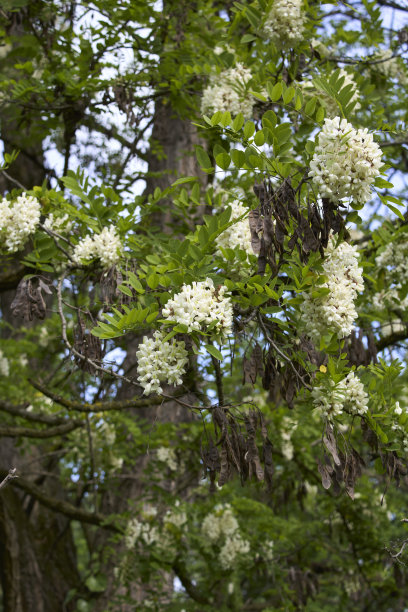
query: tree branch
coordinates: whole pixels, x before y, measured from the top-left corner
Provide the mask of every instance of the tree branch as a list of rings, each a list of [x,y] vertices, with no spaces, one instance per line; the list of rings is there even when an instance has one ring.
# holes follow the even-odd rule
[[[7,485],[7,483],[11,480],[15,478],[17,478],[16,473],[16,468],[11,468],[8,473],[3,479],[0,483],[0,490]]]
[[[171,395],[164,398],[160,396],[155,396],[147,398],[137,398],[126,400],[115,400],[108,402],[83,403],[70,400],[59,395],[48,389],[43,384],[28,378],[29,383],[36,389],[51,399],[56,403],[70,410],[88,413],[91,412],[101,412],[115,410],[120,410],[130,408],[143,408],[147,406],[151,406],[158,405],[167,401],[171,401],[175,399]]]
[[[43,492],[41,488],[21,477],[13,476],[12,485],[24,491],[36,499],[39,503],[53,511],[63,514],[73,520],[77,520],[81,522],[96,525],[105,529],[119,533],[123,533],[122,529],[111,522],[112,518],[98,513],[93,513],[76,507],[70,503],[65,501],[48,496]],[[0,478],[6,478],[8,474],[5,470],[0,470]]]
[[[42,439],[50,438],[67,434],[76,429],[84,426],[84,423],[78,423],[68,422],[66,424],[48,428],[49,429],[36,429],[18,426],[0,426],[0,437],[24,437]]]
[[[16,406],[0,401],[0,411],[6,412],[15,416],[17,416],[29,421],[51,425],[62,425],[67,423],[67,419],[64,417],[55,416],[46,414],[36,413],[30,412],[26,409],[29,404],[28,403],[23,407]],[[79,420],[74,420],[70,422],[77,424],[84,424]]]

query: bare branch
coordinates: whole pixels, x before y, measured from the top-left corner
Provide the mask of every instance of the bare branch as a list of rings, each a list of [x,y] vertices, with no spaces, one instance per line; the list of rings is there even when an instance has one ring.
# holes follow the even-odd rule
[[[42,384],[29,378],[29,383],[36,389],[51,399],[56,403],[70,410],[88,413],[91,412],[101,412],[126,409],[131,408],[142,408],[148,406],[158,405],[162,403],[176,399],[171,396],[165,396],[165,400],[160,396],[155,396],[147,398],[142,398],[138,397],[133,399],[125,400],[115,400],[107,402],[96,402],[92,404],[85,402],[80,402],[69,400],[57,394],[50,390]]]
[[[12,485],[24,491],[33,497],[42,505],[56,512],[63,514],[73,520],[77,520],[81,522],[95,525],[114,532],[122,533],[122,529],[113,523],[113,518],[97,513],[92,513],[77,507],[68,502],[51,497],[45,494],[41,488],[25,479],[21,477],[13,476]],[[0,470],[0,478],[7,478],[7,474],[4,470]]]
[[[7,485],[8,482],[13,479],[18,477],[16,474],[16,468],[11,468],[8,473],[3,479],[0,483],[0,490]]]

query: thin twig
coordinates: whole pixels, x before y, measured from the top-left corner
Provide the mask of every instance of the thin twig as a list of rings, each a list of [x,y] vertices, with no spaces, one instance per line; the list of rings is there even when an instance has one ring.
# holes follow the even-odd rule
[[[11,468],[8,473],[5,477],[0,483],[0,490],[6,486],[9,481],[15,478],[19,478],[18,477],[16,474],[16,468]]]

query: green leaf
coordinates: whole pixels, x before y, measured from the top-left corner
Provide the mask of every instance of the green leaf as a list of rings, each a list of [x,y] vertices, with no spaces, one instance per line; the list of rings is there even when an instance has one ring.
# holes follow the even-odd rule
[[[241,39],[241,43],[245,44],[246,43],[251,42],[255,40],[256,40],[256,36],[255,36],[251,34],[245,34]]]
[[[295,95],[295,88],[291,86],[284,92],[283,96],[283,100],[285,104],[289,104],[291,102]]]
[[[262,130],[261,130],[257,132],[256,133],[254,137],[254,141],[257,146],[262,146],[265,142],[265,138],[264,134]]]
[[[147,283],[150,288],[154,290],[155,289],[156,289],[159,283],[159,278],[155,271],[153,273],[148,276],[146,280]]]
[[[235,118],[232,123],[232,129],[237,132],[240,131],[240,130],[244,124],[245,121],[242,113],[239,113]]]
[[[275,102],[279,100],[282,95],[283,91],[283,87],[281,82],[277,82],[271,89],[269,86],[270,84],[267,85],[267,88],[268,94],[272,102]]]
[[[324,108],[321,106],[320,106],[316,114],[316,119],[317,123],[321,124],[324,120],[325,114]]]
[[[375,187],[382,188],[393,188],[394,186],[393,184],[384,179],[380,177],[377,177],[375,180],[374,185]]]
[[[244,139],[248,140],[254,133],[255,131],[255,126],[253,122],[251,121],[247,121],[245,124],[243,133],[244,137]]]
[[[196,145],[195,150],[196,155],[198,162],[202,169],[206,170],[206,171],[211,169],[212,171],[212,164],[210,159],[207,153],[202,146]]]
[[[234,164],[237,168],[241,168],[244,166],[245,162],[245,155],[243,151],[235,149],[234,149],[232,150],[231,151],[231,157]]]
[[[208,344],[206,344],[205,347],[208,353],[220,361],[223,361],[223,356],[221,352],[212,345]]]
[[[225,153],[220,153],[222,154],[217,155],[215,159],[216,162],[219,167],[224,170],[227,170],[230,165],[231,161],[231,158],[229,154]]]
[[[188,177],[183,177],[178,179],[171,185],[172,187],[175,186],[182,184],[194,182],[198,181],[198,178],[194,176],[190,176]]]

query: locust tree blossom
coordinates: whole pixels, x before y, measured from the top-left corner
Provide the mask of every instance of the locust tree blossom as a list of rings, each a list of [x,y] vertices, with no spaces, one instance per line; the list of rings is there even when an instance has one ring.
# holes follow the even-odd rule
[[[22,249],[26,243],[28,239],[36,230],[40,221],[40,213],[41,209],[39,201],[35,197],[29,196],[23,192],[15,201],[9,201],[4,197],[0,202],[0,237],[6,251],[12,253]]]
[[[328,289],[327,295],[314,298],[311,293],[306,293],[301,307],[302,317],[308,335],[317,343],[328,331],[336,333],[339,339],[347,337],[351,333],[357,314],[354,302],[358,293],[364,289],[362,272],[358,264],[358,253],[356,247],[344,242],[336,247],[335,240],[331,238],[325,251],[325,259],[323,263],[323,273],[328,279],[318,287]]]
[[[239,200],[234,200],[227,205],[231,208],[231,214],[230,221],[237,221],[221,233],[216,239],[217,253],[222,256],[221,248],[228,249],[234,249],[238,247],[243,250],[249,255],[253,254],[253,250],[251,244],[251,234],[247,216],[248,210]],[[247,215],[238,221],[236,220],[245,215]]]
[[[210,326],[215,335],[227,336],[231,331],[233,320],[233,313],[232,304],[230,298],[226,296],[227,288],[224,286],[215,287],[212,279],[208,278],[204,281],[194,282],[190,285],[183,285],[181,292],[168,301],[163,309],[163,317],[170,320],[187,326],[187,331],[207,331]]]
[[[130,549],[134,548],[135,544],[139,539],[143,541],[143,543],[149,546],[157,542],[160,536],[158,528],[149,521],[144,521],[142,522],[135,518],[133,518],[128,522],[124,540],[126,548]]]
[[[167,383],[173,385],[180,385],[182,382],[182,377],[185,372],[185,368],[188,362],[188,354],[183,341],[177,341],[174,339],[164,342],[164,334],[160,331],[155,331],[153,338],[145,336],[140,344],[136,353],[138,361],[137,369],[138,375],[138,381],[143,388],[143,392],[146,396],[151,393],[162,393],[161,383]]]
[[[254,102],[254,98],[247,92],[247,86],[252,77],[251,71],[240,63],[237,63],[235,67],[230,68],[212,77],[208,86],[204,89],[201,104],[201,112],[204,114],[212,114],[218,111],[229,111],[233,116],[241,113],[247,119],[252,116]]]
[[[396,239],[388,243],[379,255],[375,258],[377,269],[384,274],[384,287],[373,296],[373,305],[376,309],[383,310],[385,307],[391,310],[396,308],[403,310],[408,309],[408,296],[401,298],[399,294],[403,286],[408,283],[408,236],[405,232],[400,234]]]
[[[382,49],[376,53],[373,58],[373,62],[370,66],[373,72],[381,75],[387,79],[398,79],[399,86],[406,86],[407,82],[407,75],[403,67],[403,63],[400,63],[399,58],[394,56],[392,49]]]
[[[214,545],[220,546],[219,559],[221,566],[225,569],[232,569],[236,563],[238,559],[249,553],[250,549],[250,543],[242,537],[239,531],[239,525],[229,504],[224,504],[216,507],[213,512],[209,513],[205,518],[202,525],[202,532],[206,539]]]
[[[358,379],[352,370],[344,379],[337,383],[328,377],[326,380],[326,385],[317,386],[312,391],[313,403],[323,417],[330,419],[334,417],[339,416],[345,411],[356,415],[364,416],[368,410],[368,396],[365,391],[363,383]]]
[[[318,142],[310,166],[309,177],[321,197],[325,197],[338,204],[344,198],[350,198],[359,203],[366,203],[371,197],[371,186],[378,175],[382,164],[381,158],[382,152],[378,144],[373,141],[373,136],[366,128],[357,130],[345,119],[336,118],[332,119],[326,118],[322,129],[318,137]]]
[[[175,450],[172,448],[162,446],[157,449],[157,459],[161,462],[166,464],[168,468],[172,471],[176,471],[178,467],[177,458]]]
[[[294,46],[300,42],[303,37],[306,18],[302,5],[302,0],[274,0],[272,8],[264,24],[264,33],[273,40],[277,47],[281,48]]]
[[[69,218],[68,214],[64,214],[63,216],[56,216],[52,213],[50,213],[45,220],[43,224],[45,228],[55,232],[68,231],[72,228],[72,223]]]
[[[8,377],[9,375],[9,362],[8,360],[1,349],[0,350],[0,376],[3,376]]]
[[[103,267],[108,268],[119,262],[122,249],[122,244],[114,226],[112,225],[108,227],[104,227],[100,234],[89,235],[82,239],[75,247],[73,255],[73,259],[76,263],[81,264],[95,258],[99,258]]]

